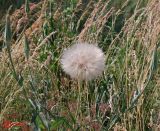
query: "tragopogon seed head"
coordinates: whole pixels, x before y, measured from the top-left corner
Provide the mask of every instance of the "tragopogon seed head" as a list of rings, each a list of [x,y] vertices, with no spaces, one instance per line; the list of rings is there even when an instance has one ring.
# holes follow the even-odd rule
[[[98,47],[92,44],[84,43],[80,43],[72,45],[69,49],[68,49],[63,52],[61,60],[61,63],[63,70],[73,78],[80,80],[91,80],[101,75],[104,70],[105,64],[105,58],[103,53],[101,49]]]

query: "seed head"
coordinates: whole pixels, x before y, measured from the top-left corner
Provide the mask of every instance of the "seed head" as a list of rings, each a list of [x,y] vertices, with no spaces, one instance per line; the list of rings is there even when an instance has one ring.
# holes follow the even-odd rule
[[[84,43],[80,43],[72,45],[70,48],[69,48],[63,52],[61,60],[61,64],[64,71],[73,78],[80,80],[91,80],[101,75],[104,70],[105,64],[105,60],[104,55],[101,49],[98,47],[92,44]]]

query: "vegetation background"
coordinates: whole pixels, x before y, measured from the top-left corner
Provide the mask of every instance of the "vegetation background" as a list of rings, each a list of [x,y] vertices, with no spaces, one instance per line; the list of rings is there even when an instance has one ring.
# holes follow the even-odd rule
[[[103,130],[126,131],[160,131],[160,40],[160,0],[29,0],[1,0],[0,3],[0,95],[0,130],[5,130],[4,121],[9,120],[13,122],[26,122],[25,126],[11,126],[9,130],[21,130],[25,131],[34,130],[60,131],[65,130],[81,131],[85,130],[98,131]],[[65,74],[61,68],[60,61],[61,55],[64,49],[77,42],[77,41],[93,43],[98,43],[99,47],[104,51],[106,58],[106,67],[103,76],[87,83],[83,82],[81,86],[81,92],[78,92],[78,83]],[[77,109],[77,99],[81,95],[80,108]],[[77,110],[82,114],[77,118]]]

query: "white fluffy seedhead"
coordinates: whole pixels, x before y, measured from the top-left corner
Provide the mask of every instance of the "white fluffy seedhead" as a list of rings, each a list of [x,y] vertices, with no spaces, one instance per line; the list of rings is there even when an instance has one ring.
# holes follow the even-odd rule
[[[80,80],[91,80],[101,75],[104,70],[105,64],[105,58],[103,53],[101,49],[98,47],[92,44],[84,43],[80,43],[72,45],[70,48],[69,48],[63,52],[61,60],[62,67],[65,72],[71,76],[71,78],[74,78]]]

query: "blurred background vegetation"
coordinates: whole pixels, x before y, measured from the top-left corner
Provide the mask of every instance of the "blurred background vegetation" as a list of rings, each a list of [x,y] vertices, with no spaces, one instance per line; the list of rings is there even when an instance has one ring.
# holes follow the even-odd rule
[[[160,6],[160,2],[156,0],[29,0],[0,0],[0,46],[1,50],[0,55],[0,114],[1,130],[4,129],[3,124],[4,120],[9,120],[22,122],[23,121],[27,122],[28,130],[35,130],[74,130],[92,130],[98,131],[103,130],[126,131],[159,131],[160,129],[160,50],[159,44],[160,26],[160,16],[159,12]],[[74,80],[70,79],[62,70],[60,64],[60,58],[63,50],[78,41],[93,43],[97,43],[103,50],[106,56],[106,68],[103,77],[97,79],[90,82],[86,85],[85,82],[81,85],[83,89],[82,94],[81,109],[79,109],[82,113],[81,120],[76,117],[77,98],[80,94],[77,90],[78,83]],[[10,10],[8,20],[6,17],[8,9],[12,4],[12,9]],[[21,127],[15,127],[10,130],[25,130]],[[86,87],[89,91],[88,99],[86,99]],[[9,116],[13,114],[18,114],[13,118]],[[10,47],[5,43],[10,42]],[[87,108],[89,102],[89,112]]]

